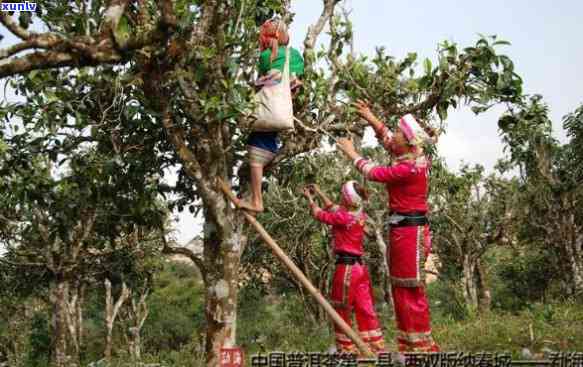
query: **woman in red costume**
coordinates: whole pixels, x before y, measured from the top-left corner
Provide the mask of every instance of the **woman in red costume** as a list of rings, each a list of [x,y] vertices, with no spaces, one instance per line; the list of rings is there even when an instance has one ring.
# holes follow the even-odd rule
[[[424,264],[431,248],[428,220],[426,216],[428,211],[427,195],[430,163],[423,153],[423,144],[431,142],[434,133],[424,131],[411,114],[400,117],[398,128],[394,134],[373,114],[365,102],[358,101],[356,105],[358,112],[374,129],[379,140],[393,157],[393,164],[389,166],[380,166],[360,156],[349,139],[339,139],[338,146],[354,163],[357,169],[369,180],[384,183],[388,192],[390,216],[389,221],[390,261],[389,265],[397,326],[397,341],[400,352],[434,352],[440,349],[432,338],[429,305],[425,291]]]
[[[311,185],[304,189],[304,194],[309,201],[313,217],[321,222],[331,226],[333,240],[332,244],[336,259],[336,268],[333,279],[331,294],[331,303],[342,318],[350,325],[353,310],[355,315],[361,337],[373,352],[379,353],[384,351],[384,339],[375,310],[371,283],[367,267],[362,263],[364,232],[366,215],[362,208],[362,203],[367,196],[363,188],[353,181],[349,181],[342,186],[342,200],[340,205],[334,205],[326,195],[315,185]],[[358,354],[358,350],[351,340],[336,325],[335,329],[337,352]],[[324,209],[320,208],[314,201],[312,191],[323,200]]]

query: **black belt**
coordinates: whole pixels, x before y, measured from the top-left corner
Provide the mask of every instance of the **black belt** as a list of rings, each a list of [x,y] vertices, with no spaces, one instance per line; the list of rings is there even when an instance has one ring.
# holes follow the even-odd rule
[[[430,223],[428,219],[423,212],[404,213],[392,212],[390,216],[399,216],[403,218],[396,222],[389,222],[389,225],[392,227],[417,226],[423,226]]]
[[[393,215],[410,216],[425,216],[427,212],[421,211],[407,212],[407,213],[391,211],[390,210],[389,215]]]
[[[358,263],[362,265],[363,262],[361,256],[351,254],[343,253],[336,253],[336,264],[355,265],[353,264]]]

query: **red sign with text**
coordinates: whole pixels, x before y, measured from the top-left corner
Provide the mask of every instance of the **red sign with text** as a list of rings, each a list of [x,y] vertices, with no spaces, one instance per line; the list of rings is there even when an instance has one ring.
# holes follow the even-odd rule
[[[222,348],[220,352],[220,367],[244,367],[244,355],[242,349],[237,347],[231,348]]]

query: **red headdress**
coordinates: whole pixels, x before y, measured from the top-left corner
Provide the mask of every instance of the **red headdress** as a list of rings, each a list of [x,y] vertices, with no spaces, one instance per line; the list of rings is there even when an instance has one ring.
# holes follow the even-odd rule
[[[273,19],[265,22],[260,28],[259,41],[260,51],[263,51],[267,49],[271,49],[271,55],[270,60],[273,61],[277,55],[279,45],[287,45],[289,42],[289,37],[287,29],[287,25],[282,20],[278,19]]]

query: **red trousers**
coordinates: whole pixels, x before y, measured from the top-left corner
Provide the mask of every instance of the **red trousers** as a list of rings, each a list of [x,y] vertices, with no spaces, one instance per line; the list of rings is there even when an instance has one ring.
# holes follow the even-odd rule
[[[425,291],[425,279],[424,268],[425,260],[429,254],[431,246],[428,226],[406,226],[402,227],[391,227],[389,237],[390,245],[389,264],[397,329],[397,343],[400,352],[432,352],[439,351],[439,347],[431,337],[431,326],[429,305]]]
[[[351,325],[352,314],[354,313],[356,320],[360,336],[373,352],[379,353],[384,351],[384,339],[380,324],[375,311],[373,293],[369,274],[366,266],[356,263],[353,265],[337,264],[332,285],[331,298],[332,304],[335,309],[348,325]],[[358,354],[358,350],[350,338],[335,325],[337,351],[342,352]]]

